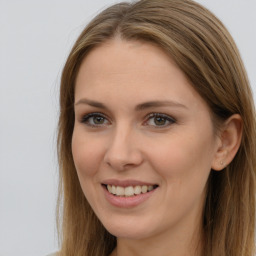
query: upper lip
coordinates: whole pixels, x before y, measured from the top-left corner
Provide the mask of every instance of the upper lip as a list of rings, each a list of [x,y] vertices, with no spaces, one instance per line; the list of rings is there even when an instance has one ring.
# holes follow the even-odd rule
[[[102,184],[107,185],[111,185],[124,187],[131,186],[141,186],[145,185],[150,186],[150,185],[154,186],[158,184],[155,183],[147,182],[136,180],[129,179],[125,180],[111,179],[107,179],[102,181]]]

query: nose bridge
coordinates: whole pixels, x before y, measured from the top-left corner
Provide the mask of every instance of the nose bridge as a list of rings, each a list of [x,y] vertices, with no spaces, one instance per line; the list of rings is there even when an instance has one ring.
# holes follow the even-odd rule
[[[127,168],[125,167],[139,165],[142,161],[142,156],[139,145],[136,141],[136,130],[125,122],[124,122],[117,125],[113,130],[109,140],[109,144],[106,151],[104,159],[106,163],[116,170],[123,170]]]

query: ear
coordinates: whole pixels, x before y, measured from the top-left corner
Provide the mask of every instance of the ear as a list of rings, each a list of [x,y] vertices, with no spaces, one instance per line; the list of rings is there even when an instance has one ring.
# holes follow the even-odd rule
[[[228,165],[229,165],[235,156],[240,146],[241,142],[243,126],[241,116],[238,114],[234,114],[224,122],[220,132],[219,137],[217,149],[212,163],[212,169],[218,171],[222,170],[223,169]]]

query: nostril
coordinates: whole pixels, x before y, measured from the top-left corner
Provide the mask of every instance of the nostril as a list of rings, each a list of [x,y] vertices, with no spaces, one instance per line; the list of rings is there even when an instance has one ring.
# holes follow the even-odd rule
[[[120,139],[120,141],[115,140],[111,146],[110,144],[106,151],[103,159],[105,163],[106,164],[110,167],[118,171],[123,171],[128,169],[133,168],[139,165],[143,162],[143,156],[141,152],[135,143],[132,143],[130,138],[127,142]]]

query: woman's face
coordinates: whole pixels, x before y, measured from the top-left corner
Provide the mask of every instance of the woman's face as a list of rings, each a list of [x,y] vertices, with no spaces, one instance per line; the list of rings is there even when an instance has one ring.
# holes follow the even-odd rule
[[[152,44],[139,42],[129,42],[118,39],[113,39],[90,52],[81,65],[76,81],[75,96],[75,123],[72,142],[72,149],[74,161],[83,192],[95,213],[109,232],[118,237],[137,239],[151,238],[159,235],[173,232],[181,236],[193,231],[201,221],[207,181],[217,149],[218,139],[214,132],[209,110],[205,102],[192,87],[182,72],[162,50]]]

